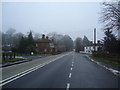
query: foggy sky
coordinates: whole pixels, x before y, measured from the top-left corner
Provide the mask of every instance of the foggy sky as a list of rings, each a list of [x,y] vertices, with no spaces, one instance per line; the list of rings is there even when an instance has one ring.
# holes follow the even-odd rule
[[[102,27],[99,21],[100,16],[101,8],[100,2],[63,2],[45,2],[47,3],[41,2],[4,2],[2,5],[2,24],[3,32],[7,31],[10,28],[15,28],[17,32],[21,32],[25,34],[31,30],[35,33],[42,33],[46,34],[52,32],[56,32],[62,34],[66,34],[72,37],[73,41],[76,37],[82,37],[85,35],[87,36],[89,40],[93,40],[93,29],[96,28],[97,28],[97,37],[98,39],[102,39],[103,35],[103,31],[101,29]]]

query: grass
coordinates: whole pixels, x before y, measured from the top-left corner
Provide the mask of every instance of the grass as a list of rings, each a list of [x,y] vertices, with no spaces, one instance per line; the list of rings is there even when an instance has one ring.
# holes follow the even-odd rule
[[[10,59],[2,60],[2,61],[1,65],[2,64],[9,62],[13,62],[23,60],[20,58],[16,58],[14,59]]]
[[[110,59],[112,58],[105,58],[101,57],[89,56],[92,58],[100,62],[102,62],[110,65],[115,67],[120,68],[120,62],[114,61]]]

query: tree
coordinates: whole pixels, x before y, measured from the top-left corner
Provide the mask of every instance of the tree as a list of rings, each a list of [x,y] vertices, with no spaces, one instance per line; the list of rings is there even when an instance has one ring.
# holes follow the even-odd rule
[[[83,50],[83,45],[82,38],[78,37],[77,39],[76,37],[75,44],[75,51],[78,52]]]
[[[24,34],[20,32],[16,33],[13,35],[13,46],[18,46],[20,41],[21,37],[25,35]]]
[[[33,45],[34,47],[35,43],[33,37],[31,30],[28,35],[26,43],[27,43],[27,46]]]
[[[6,32],[5,36],[6,42],[6,44],[10,46],[11,47],[12,47],[14,43],[13,39],[14,40],[13,34],[14,35],[16,31],[14,28],[9,28]]]
[[[20,41],[19,48],[20,53],[29,53],[30,55],[30,52],[35,52],[35,44],[32,34],[32,32],[30,31],[27,37],[22,37]]]
[[[105,51],[108,51],[110,53],[116,53],[118,50],[118,41],[117,41],[115,36],[112,34],[112,30],[108,29],[107,30],[106,32],[105,30],[105,34],[106,36],[104,38],[104,47]]]
[[[66,35],[62,38],[63,42],[64,46],[65,46],[65,50],[68,51],[72,50],[73,48],[73,41],[70,36]]]
[[[35,52],[36,48],[35,50],[35,46],[31,45],[30,45],[26,47],[26,52],[30,54],[31,52]]]
[[[91,43],[86,36],[84,36],[83,41],[83,46],[91,45]]]
[[[108,28],[113,31],[117,30],[120,31],[120,1],[115,1],[117,2],[105,2],[101,5],[103,5],[102,16],[101,21],[105,23],[104,30],[107,30]]]
[[[73,49],[73,41],[70,36],[66,35],[58,34],[55,32],[51,32],[53,33],[49,33],[48,36],[50,37],[51,41],[52,39],[56,42],[57,42],[58,47],[58,51],[69,51]]]
[[[18,48],[18,53],[25,53],[26,48],[27,44],[26,41],[26,37],[24,37],[22,36],[20,40],[20,42]]]
[[[2,49],[5,51],[10,51],[12,46],[14,45],[14,41],[15,37],[14,37],[16,30],[12,28],[8,29],[6,32],[2,32]]]

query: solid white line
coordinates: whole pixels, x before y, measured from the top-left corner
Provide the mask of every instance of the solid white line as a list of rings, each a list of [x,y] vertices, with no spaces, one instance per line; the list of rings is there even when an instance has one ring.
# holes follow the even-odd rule
[[[73,68],[71,66],[71,72]]]
[[[24,71],[15,75],[1,81],[0,82],[1,83],[3,84],[0,84],[0,86],[2,86],[8,83],[21,77],[27,74],[40,68],[50,63],[51,62],[47,62],[45,63],[41,65],[42,64],[39,65]],[[52,62],[65,56],[66,55],[68,54],[66,54],[61,56],[60,56],[52,60]],[[2,83],[3,81],[4,83]],[[5,82],[5,81],[6,81],[7,82]]]
[[[8,78],[1,81],[0,82],[0,83],[6,81],[19,75],[27,72],[31,70],[40,66],[41,66],[41,64],[39,65],[34,67],[24,71],[15,75]]]
[[[70,79],[72,74],[70,72],[69,77]]]
[[[70,83],[67,83],[67,87],[66,90],[69,90],[70,87]]]
[[[44,66],[45,65],[41,66],[32,70],[25,73],[21,75],[9,80],[10,81],[3,82],[5,83],[0,84],[0,86],[2,86],[6,84],[19,78],[25,75],[38,69]]]

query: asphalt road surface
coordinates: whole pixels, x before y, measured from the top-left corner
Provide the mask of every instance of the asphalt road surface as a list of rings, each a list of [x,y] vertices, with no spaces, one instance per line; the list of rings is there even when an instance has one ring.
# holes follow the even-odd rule
[[[14,79],[14,77],[11,81],[9,80],[8,79],[8,83],[5,84],[1,87],[6,88],[69,88],[67,89],[72,88],[118,88],[118,86],[120,86],[118,83],[118,77],[113,74],[107,70],[106,70],[103,68],[92,62],[87,58],[85,58],[83,54],[71,52],[71,53],[66,54],[62,56],[58,55],[60,56],[53,57],[50,59],[49,59],[49,63],[47,63],[40,67],[34,70],[27,74],[25,74],[18,78]],[[40,64],[41,62],[38,63],[37,59],[36,61],[35,59],[33,63],[32,61],[29,65],[32,65],[32,62],[36,67],[35,63]],[[5,71],[3,68],[3,75],[8,72],[5,68]],[[47,58],[43,58],[45,59],[49,58],[47,56]],[[58,59],[52,60],[55,58],[56,58]],[[48,62],[48,60],[45,61]],[[8,76],[7,76],[5,77],[10,77]],[[56,57],[60,57],[58,58]]]

